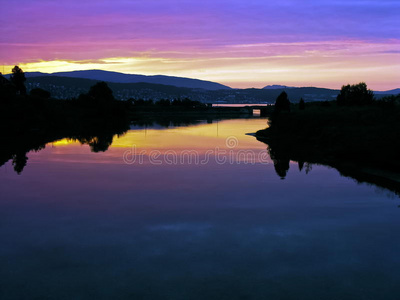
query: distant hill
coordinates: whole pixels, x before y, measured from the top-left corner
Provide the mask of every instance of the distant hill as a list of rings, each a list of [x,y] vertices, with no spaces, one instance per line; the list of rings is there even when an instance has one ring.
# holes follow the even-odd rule
[[[339,90],[328,89],[312,87],[290,88],[260,89],[226,89],[210,90],[194,88],[176,87],[178,86],[148,83],[125,83],[107,82],[113,91],[116,98],[122,100],[131,98],[140,99],[152,99],[156,101],[162,99],[188,98],[206,103],[274,103],[279,94],[283,91],[287,93],[291,102],[296,103],[302,98],[306,101],[325,101],[334,100],[338,94]],[[67,99],[76,98],[82,93],[87,93],[90,87],[100,80],[55,76],[51,76],[29,76],[26,83],[28,91],[36,87],[39,87],[49,91],[54,98]],[[389,92],[377,92],[375,97],[379,98],[392,94]]]
[[[338,93],[340,91],[338,90],[326,89],[322,88],[306,87],[299,87],[301,88],[295,87],[291,87],[283,85],[270,85],[266,86],[262,89],[271,90],[279,90],[283,91],[287,89],[303,89],[303,91],[307,91],[307,89],[313,93],[313,92],[322,90],[326,92],[328,91],[334,91]],[[400,87],[399,89],[395,89],[386,91],[375,91],[373,92],[377,95],[395,95],[400,94]],[[331,94],[330,92],[328,93]]]
[[[188,78],[159,75],[151,76],[139,75],[99,70],[89,70],[85,71],[58,72],[56,73],[26,72],[25,74],[27,78],[47,77],[73,78],[78,79],[85,79],[97,81],[104,81],[112,83],[146,83],[150,84],[172,86],[181,88],[196,89],[203,89],[207,91],[212,91],[225,90],[231,95],[235,95],[235,99],[239,95],[243,95],[243,91],[258,98],[262,95],[266,94],[271,96],[284,91],[288,92],[289,96],[296,98],[301,97],[307,100],[329,100],[338,94],[339,90],[310,87],[291,87],[283,85],[268,85],[261,89],[233,89],[227,86],[214,82]],[[373,91],[378,98],[384,95],[396,95],[400,93],[400,88],[387,91]],[[3,76],[9,79],[10,73]],[[61,82],[61,79],[57,79],[56,82]],[[262,90],[266,92],[254,92]],[[43,82],[44,79],[39,80]]]
[[[334,90],[315,88],[270,89],[229,89],[211,90],[187,88],[178,87],[174,86],[148,83],[123,83],[107,82],[113,91],[116,98],[121,100],[131,98],[154,99],[152,100],[182,98],[186,97],[206,103],[213,103],[217,102],[224,103],[258,103],[262,102],[269,103],[274,103],[278,95],[285,90],[292,102],[297,102],[302,98],[308,101],[316,101],[333,100],[340,91]],[[95,84],[98,80],[68,77],[52,76],[28,76],[27,83],[28,90],[37,87],[50,91],[53,97],[65,99],[78,97],[82,93],[87,93],[90,87]]]
[[[99,70],[89,70],[85,71],[59,72],[50,74],[38,72],[25,73],[27,78],[43,76],[53,76],[62,77],[79,78],[118,83],[147,83],[169,85],[179,87],[203,89],[208,90],[231,89],[230,87],[218,83],[196,79],[160,75],[150,76],[130,74]]]
[[[373,93],[377,94],[390,94],[395,95],[400,94],[400,88],[396,89],[395,89],[387,91],[379,91]]]
[[[114,96],[118,99],[140,98],[147,99],[179,98],[189,97],[189,95],[193,93],[193,89],[179,87],[166,85],[146,83],[141,82],[137,83],[120,83],[108,82],[109,87],[113,90]],[[37,87],[50,91],[53,97],[58,98],[65,99],[77,97],[83,93],[87,93],[92,86],[100,80],[96,80],[70,77],[48,76],[39,76],[35,77],[27,77],[27,86],[28,90]]]
[[[284,89],[289,88],[293,88],[295,87],[290,87],[283,85],[269,85],[267,86],[266,86],[262,89]]]
[[[259,95],[272,100],[274,102],[279,95],[284,91],[287,93],[289,98],[291,102],[298,102],[302,98],[307,101],[327,101],[334,100],[337,96],[339,94],[339,90],[327,89],[323,88],[307,87],[302,87],[298,88],[292,87],[287,87],[285,88],[258,89],[258,93]],[[257,93],[254,90],[253,93]]]

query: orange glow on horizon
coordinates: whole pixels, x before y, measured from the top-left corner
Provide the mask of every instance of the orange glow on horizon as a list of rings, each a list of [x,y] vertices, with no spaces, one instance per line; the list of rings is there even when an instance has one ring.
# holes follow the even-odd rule
[[[398,40],[387,43],[371,43],[356,41],[332,41],[319,43],[279,43],[227,46],[222,49],[203,51],[190,56],[186,53],[172,52],[153,52],[139,55],[135,57],[113,57],[94,60],[43,60],[27,62],[18,65],[26,72],[33,72],[37,71],[47,73],[66,71],[98,69],[132,74],[155,75],[166,75],[193,78],[218,82],[234,88],[260,88],[272,84],[281,84],[291,86],[312,86],[339,89],[342,85],[350,83],[366,82],[371,89],[379,91],[399,88],[400,53],[393,50],[398,48]],[[10,71],[14,65],[5,65],[3,69]]]

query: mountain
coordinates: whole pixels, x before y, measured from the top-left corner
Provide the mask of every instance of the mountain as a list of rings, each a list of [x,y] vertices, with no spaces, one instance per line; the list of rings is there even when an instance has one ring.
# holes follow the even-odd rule
[[[43,76],[47,76],[49,75],[48,73],[36,72],[26,72],[25,75],[26,78],[33,77]],[[8,75],[4,75],[8,78],[9,78],[11,74],[6,74]]]
[[[282,90],[282,91],[286,89],[306,89],[305,87],[301,87],[299,88],[295,87],[291,87],[283,85],[270,85],[266,86],[262,89],[271,90]],[[377,95],[395,95],[400,94],[400,88],[391,90],[385,91],[375,91],[373,92]],[[320,88],[306,88],[309,89],[315,89],[328,91],[335,91],[339,92],[339,90],[335,90]]]
[[[400,88],[396,89],[395,89],[387,91],[378,91],[376,92],[374,91],[375,94],[384,94],[395,95],[400,94]]]
[[[168,85],[172,86],[188,88],[203,89],[208,90],[231,89],[230,87],[214,82],[188,78],[159,75],[151,76],[128,74],[99,70],[88,70],[86,71],[82,71],[60,72],[48,74],[39,72],[25,73],[27,78],[43,76],[53,76],[62,77],[79,78],[118,83],[147,83]]]
[[[53,77],[67,78],[84,79],[99,81],[104,81],[112,83],[144,83],[171,86],[182,88],[195,89],[202,89],[210,91],[215,91],[222,90],[229,91],[230,96],[235,95],[233,99],[242,98],[240,95],[248,94],[251,95],[257,95],[258,98],[266,93],[255,92],[255,90],[262,91],[266,91],[270,98],[278,92],[286,91],[291,97],[297,99],[299,95],[306,100],[330,100],[339,93],[339,90],[309,87],[291,87],[283,85],[268,85],[261,89],[233,89],[227,86],[214,82],[188,78],[159,75],[151,76],[128,74],[99,70],[88,70],[86,71],[77,71],[52,73],[30,72],[25,73],[27,78],[46,77],[46,78]],[[374,91],[375,95],[379,98],[385,95],[396,95],[400,93],[400,88],[387,91]],[[10,73],[3,76],[9,79]],[[57,83],[63,80],[57,79]],[[263,101],[270,101],[269,100],[261,100]],[[244,90],[248,92],[243,93]]]
[[[162,99],[188,98],[206,103],[213,103],[217,102],[222,103],[274,103],[279,94],[285,90],[291,102],[296,103],[302,98],[306,101],[319,101],[334,100],[340,91],[338,90],[310,87],[295,88],[257,89],[226,89],[210,90],[194,88],[186,88],[169,85],[156,84],[150,83],[122,83],[108,82],[108,84],[113,91],[116,98],[123,100],[131,98],[140,99],[152,99],[156,101]],[[68,77],[62,77],[61,76],[28,76],[26,84],[28,91],[34,88],[39,87],[49,91],[54,98],[67,99],[76,98],[82,93],[87,93],[92,85],[94,85],[99,80]],[[377,99],[387,95],[388,94],[376,94]]]
[[[262,89],[284,89],[289,88],[293,88],[295,87],[290,87],[283,85],[269,85],[267,86],[266,86]]]
[[[184,98],[198,91],[209,92],[206,90],[185,88],[173,86],[157,84],[145,83],[141,82],[137,83],[122,83],[108,82],[109,87],[112,89],[115,97],[122,100],[133,98],[152,99],[157,100],[167,98]],[[50,92],[53,97],[63,99],[77,98],[80,94],[89,92],[90,87],[100,81],[98,80],[80,78],[51,76],[38,76],[34,77],[28,77],[26,84],[28,91],[34,88],[39,87]]]
[[[140,99],[152,99],[156,101],[161,99],[188,98],[206,103],[212,103],[216,102],[225,103],[258,103],[263,102],[270,103],[274,103],[277,96],[286,89],[225,89],[213,90],[185,88],[167,85],[148,83],[122,83],[108,82],[108,84],[113,91],[116,98],[122,100],[131,98]],[[69,77],[53,76],[28,76],[26,83],[28,91],[34,88],[39,87],[49,91],[53,97],[63,99],[77,98],[81,93],[87,93],[91,86],[95,84],[98,80]],[[333,100],[340,91],[334,90],[315,88],[295,88],[286,90],[291,102],[298,102],[301,97],[307,101]]]

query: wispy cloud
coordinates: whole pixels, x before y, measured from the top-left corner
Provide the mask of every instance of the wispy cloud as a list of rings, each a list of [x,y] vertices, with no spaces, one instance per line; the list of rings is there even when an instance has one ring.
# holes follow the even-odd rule
[[[61,0],[57,1],[43,0],[31,1],[22,0],[2,2],[2,25],[0,29],[0,63],[7,66],[23,63],[28,70],[55,71],[75,69],[99,68],[130,73],[163,74],[201,78],[239,86],[261,86],[272,81],[287,84],[306,83],[337,87],[338,79],[349,81],[370,79],[372,85],[380,86],[393,84],[397,88],[396,77],[400,70],[398,61],[400,28],[400,23],[397,12],[400,8],[400,1],[327,0],[321,1],[284,0],[277,2],[258,0],[205,0],[200,2],[185,0],[146,1],[108,0]]]

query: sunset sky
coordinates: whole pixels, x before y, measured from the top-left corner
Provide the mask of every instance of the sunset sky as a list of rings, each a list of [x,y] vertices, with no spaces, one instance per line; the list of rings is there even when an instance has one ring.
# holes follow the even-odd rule
[[[293,86],[312,86],[338,88],[344,84],[365,81],[370,88],[377,90],[400,88],[400,1],[396,0],[328,0],[324,1],[290,0],[273,1],[261,0],[204,0],[200,1],[176,0],[78,0],[0,0],[0,58],[1,72],[9,73],[13,65],[18,64],[26,71],[52,72],[91,69],[113,70],[126,73],[152,75],[159,74],[196,78],[219,82],[236,88],[261,87],[271,84],[283,84]]]

